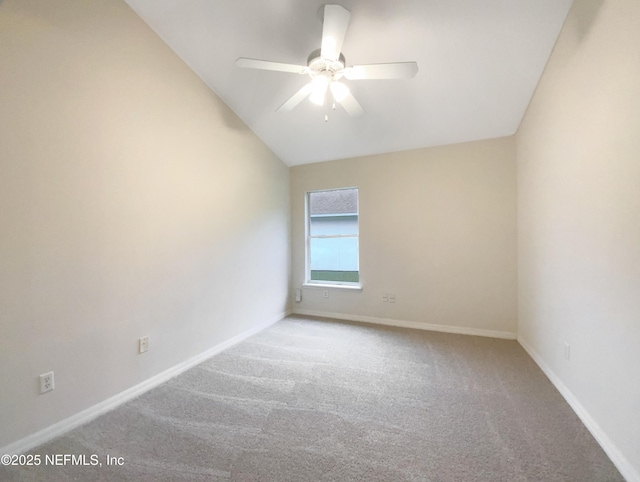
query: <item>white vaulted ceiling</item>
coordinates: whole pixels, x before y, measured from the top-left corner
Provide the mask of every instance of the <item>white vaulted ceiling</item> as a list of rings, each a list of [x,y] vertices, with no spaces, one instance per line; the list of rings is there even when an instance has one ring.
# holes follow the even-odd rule
[[[570,0],[232,0],[125,0],[165,41],[286,164],[293,165],[505,136],[515,133],[547,61],[571,4]],[[238,68],[234,63],[238,56],[305,65],[310,52],[320,47],[322,32],[321,6],[326,3],[337,3],[351,11],[351,19],[342,50],[348,65],[409,61],[416,61],[420,69],[412,80],[369,80],[347,81],[348,86],[365,111],[364,116],[352,118],[339,106],[329,113],[329,122],[324,122],[325,110],[305,100],[291,112],[276,112],[277,108],[309,80],[308,76],[288,73]]]

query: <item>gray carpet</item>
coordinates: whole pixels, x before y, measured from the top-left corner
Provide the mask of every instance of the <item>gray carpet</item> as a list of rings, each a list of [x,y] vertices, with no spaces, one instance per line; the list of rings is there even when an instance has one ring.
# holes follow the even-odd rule
[[[515,341],[381,327],[290,317],[96,420],[34,450],[32,454],[97,454],[104,466],[41,466],[14,470],[0,467],[0,480],[93,480],[320,481],[615,481],[624,480],[581,422],[530,358]],[[103,458],[107,455],[123,458],[124,466],[105,466]]]

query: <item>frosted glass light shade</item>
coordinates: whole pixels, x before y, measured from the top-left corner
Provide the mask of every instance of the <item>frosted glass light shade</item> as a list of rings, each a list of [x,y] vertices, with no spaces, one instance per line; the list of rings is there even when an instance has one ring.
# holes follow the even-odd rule
[[[309,97],[310,101],[317,105],[324,105],[326,97],[326,93],[329,85],[329,78],[324,75],[319,75],[314,77],[312,81],[312,86],[313,90]]]
[[[335,81],[330,84],[330,89],[335,101],[339,103],[343,101],[350,93],[349,88],[344,84],[340,82]]]

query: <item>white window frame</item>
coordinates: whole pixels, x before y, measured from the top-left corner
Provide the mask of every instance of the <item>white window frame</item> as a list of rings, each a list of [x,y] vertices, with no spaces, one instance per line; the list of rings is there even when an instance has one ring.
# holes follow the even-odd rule
[[[342,187],[340,188],[330,188],[305,192],[305,281],[304,285],[310,287],[327,287],[361,290],[360,257],[359,242],[360,220],[360,198],[359,187]],[[310,196],[312,193],[344,190],[355,189],[357,192],[357,205],[356,214],[358,221],[358,227],[356,235],[311,235],[311,231],[310,224],[311,220],[310,207]],[[354,238],[355,236],[357,249],[358,282],[342,281],[311,280],[311,239],[342,238]]]

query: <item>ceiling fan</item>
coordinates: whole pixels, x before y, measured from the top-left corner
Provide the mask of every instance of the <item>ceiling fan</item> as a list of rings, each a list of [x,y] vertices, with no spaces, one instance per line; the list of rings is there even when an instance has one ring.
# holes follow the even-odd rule
[[[290,111],[307,97],[314,103],[321,106],[327,102],[327,92],[331,93],[334,109],[337,102],[352,116],[360,116],[364,111],[342,79],[352,80],[371,79],[406,79],[413,78],[418,70],[417,62],[405,62],[359,65],[347,67],[345,58],[341,51],[351,13],[340,5],[324,5],[324,18],[321,48],[313,51],[308,57],[306,66],[239,57],[236,61],[238,67],[295,73],[310,76],[311,80],[276,110],[281,111]]]

